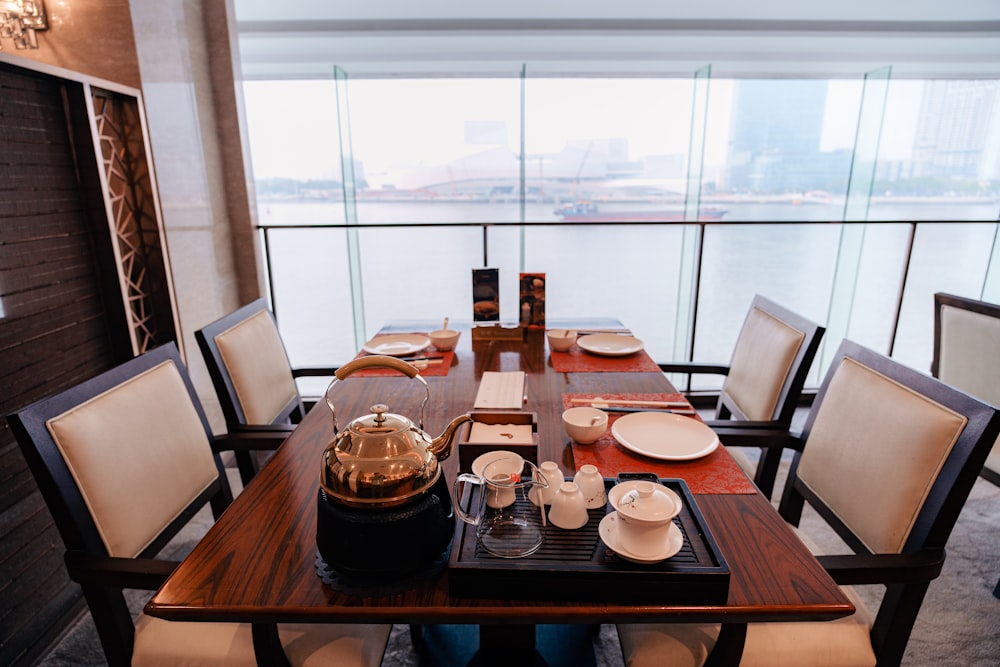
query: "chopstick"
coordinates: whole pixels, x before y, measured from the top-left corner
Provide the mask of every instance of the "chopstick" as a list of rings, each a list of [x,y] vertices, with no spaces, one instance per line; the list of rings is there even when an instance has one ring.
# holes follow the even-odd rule
[[[679,409],[677,408],[672,409],[656,408],[628,407],[612,406],[608,406],[604,404],[597,403],[590,406],[606,411],[604,412],[623,413],[646,412],[659,412],[690,416],[698,413],[692,408]]]
[[[569,402],[576,403],[582,403],[589,404],[593,407],[600,407],[597,404],[613,406],[613,405],[624,406],[640,406],[662,408],[691,408],[690,404],[686,401],[660,401],[640,400],[618,399],[607,399],[596,397],[594,398],[572,398]]]

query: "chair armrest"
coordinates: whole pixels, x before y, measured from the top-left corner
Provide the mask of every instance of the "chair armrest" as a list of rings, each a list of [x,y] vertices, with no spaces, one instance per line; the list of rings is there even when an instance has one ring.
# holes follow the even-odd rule
[[[722,428],[727,428],[755,430],[779,431],[789,433],[788,424],[776,421],[755,421],[732,419],[711,419],[702,421],[713,429]]]
[[[728,375],[730,369],[728,365],[713,364],[694,362],[667,362],[657,364],[662,372],[669,373],[702,374]]]
[[[817,556],[819,561],[837,583],[843,585],[890,584],[928,582],[936,578],[940,575],[945,559],[945,549],[930,549],[914,553],[902,554],[861,554]]]
[[[786,429],[759,427],[744,427],[743,422],[728,422],[731,426],[725,425],[727,422],[717,422],[705,422],[715,431],[723,445],[738,447],[753,447],[800,450],[805,446],[800,434],[793,433]],[[747,422],[753,424],[756,422]]]
[[[331,367],[320,366],[316,367],[302,367],[294,368],[292,372],[293,377],[318,377],[333,376],[340,367],[335,366]]]
[[[96,585],[114,588],[126,588],[148,590],[157,590],[180,563],[172,561],[136,558],[104,557],[78,552],[67,552],[64,557],[70,578],[81,585]]]
[[[212,445],[215,452],[231,451],[263,451],[274,450],[285,441],[292,431],[287,425],[277,425],[273,426],[261,426],[241,427],[238,431],[215,436]]]

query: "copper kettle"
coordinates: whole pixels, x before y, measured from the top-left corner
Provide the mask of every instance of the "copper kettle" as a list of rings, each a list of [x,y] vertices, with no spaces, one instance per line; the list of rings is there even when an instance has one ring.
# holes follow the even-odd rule
[[[429,398],[429,387],[415,366],[394,357],[375,355],[357,359],[341,367],[325,392],[325,399],[333,416],[335,438],[322,454],[320,484],[330,502],[357,508],[381,508],[401,505],[421,496],[433,487],[441,475],[439,463],[450,455],[458,426],[472,419],[467,415],[455,417],[439,437],[431,438],[423,429],[423,411]],[[421,421],[419,426],[401,415],[390,413],[387,404],[381,403],[371,406],[371,413],[354,419],[341,431],[338,426],[337,412],[330,394],[334,386],[356,372],[368,368],[386,368],[393,369],[423,384],[426,395],[421,405]]]

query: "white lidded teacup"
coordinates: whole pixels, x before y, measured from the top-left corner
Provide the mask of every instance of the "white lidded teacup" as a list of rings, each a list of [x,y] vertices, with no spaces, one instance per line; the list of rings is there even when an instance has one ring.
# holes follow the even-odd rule
[[[673,524],[673,519],[681,510],[681,500],[672,490],[661,484],[650,481],[637,480],[621,483],[611,488],[608,494],[608,498],[618,517],[617,526],[619,543],[626,551],[635,556],[643,558],[655,558],[662,550],[668,539],[668,533]]]

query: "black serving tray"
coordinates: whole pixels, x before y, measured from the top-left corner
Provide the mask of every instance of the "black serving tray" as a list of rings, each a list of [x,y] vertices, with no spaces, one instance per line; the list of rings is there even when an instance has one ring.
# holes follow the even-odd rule
[[[578,530],[564,530],[549,524],[543,530],[543,542],[538,551],[526,557],[507,559],[492,555],[479,546],[473,526],[459,520],[449,560],[449,591],[452,596],[473,598],[589,601],[596,602],[653,602],[665,604],[723,604],[728,596],[730,570],[686,483],[680,479],[657,479],[682,499],[684,507],[674,520],[684,535],[684,545],[675,556],[655,564],[639,564],[624,560],[607,547],[597,533],[600,520],[612,509],[608,503],[603,509],[589,510],[589,522]],[[480,486],[466,485],[466,491],[460,500],[463,508],[476,507]],[[624,473],[619,480],[641,478],[657,480],[655,475],[644,473]],[[541,517],[538,508],[524,500],[526,515]],[[605,479],[605,488],[610,489],[619,479]]]

